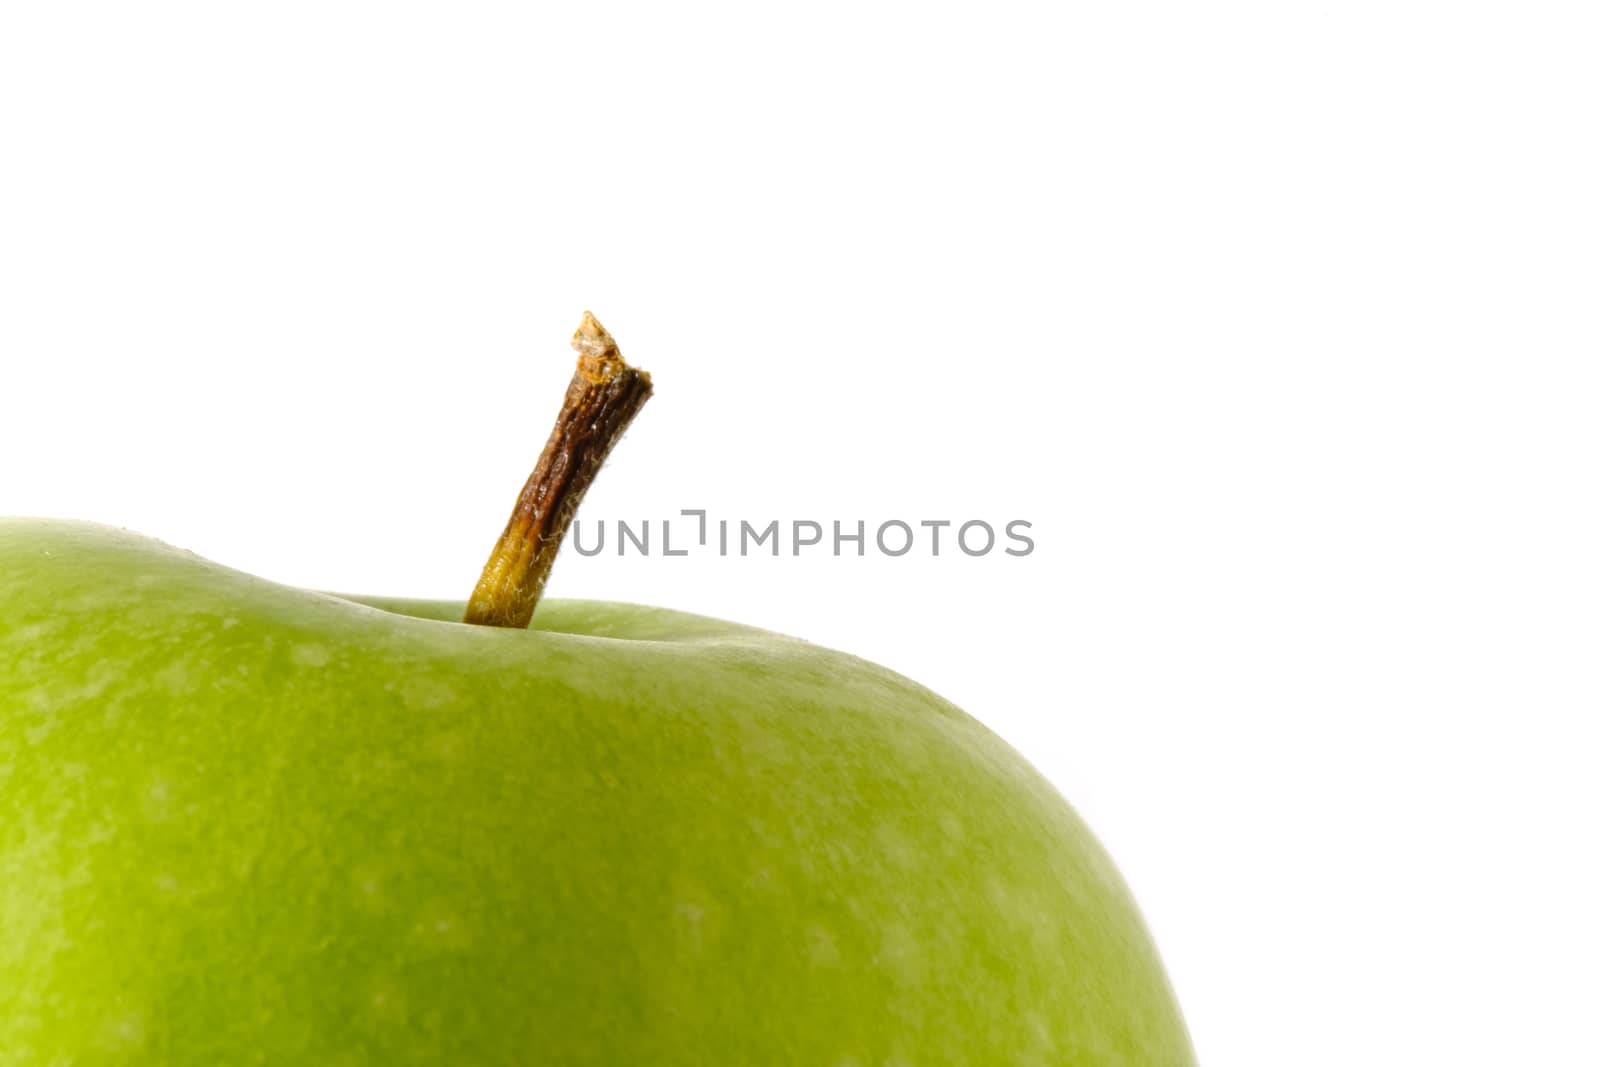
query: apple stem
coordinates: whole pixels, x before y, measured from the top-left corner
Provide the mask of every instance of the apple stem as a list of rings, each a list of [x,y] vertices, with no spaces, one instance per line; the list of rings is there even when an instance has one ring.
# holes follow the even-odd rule
[[[570,342],[580,357],[553,429],[480,576],[467,607],[463,621],[470,624],[515,628],[528,628],[570,522],[580,502],[614,445],[653,393],[649,374],[626,364],[613,338],[588,311]]]

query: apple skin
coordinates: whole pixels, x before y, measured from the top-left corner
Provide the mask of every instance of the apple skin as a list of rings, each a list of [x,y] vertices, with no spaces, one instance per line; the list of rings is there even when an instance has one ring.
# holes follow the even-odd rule
[[[1133,899],[1100,846],[1058,793],[1011,748],[948,702],[880,666],[772,633],[660,609],[598,602],[544,602],[531,632],[459,625],[457,604],[348,599],[276,585],[125,531],[80,522],[0,519],[0,1065],[248,1064],[965,1065],[1179,1066],[1195,1062],[1182,1018]]]

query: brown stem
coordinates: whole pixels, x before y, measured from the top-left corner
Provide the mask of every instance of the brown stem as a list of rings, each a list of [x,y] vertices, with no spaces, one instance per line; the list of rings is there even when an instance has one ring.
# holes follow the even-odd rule
[[[652,393],[651,376],[625,363],[612,336],[587,311],[571,342],[580,357],[555,425],[467,604],[465,623],[523,629],[528,627],[574,512],[612,448]]]

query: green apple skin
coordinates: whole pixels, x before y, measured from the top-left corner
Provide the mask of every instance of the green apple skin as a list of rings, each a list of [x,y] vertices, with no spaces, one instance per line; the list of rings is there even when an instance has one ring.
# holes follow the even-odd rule
[[[886,669],[788,637],[675,612],[613,603],[547,601],[529,632],[460,625],[458,604],[354,600],[271,584],[132,533],[79,522],[0,519],[0,1065],[448,1064],[683,1065],[1176,1067],[1194,1062],[1184,1023],[1135,903],[1101,847],[1053,788],[1012,749],[949,703]]]

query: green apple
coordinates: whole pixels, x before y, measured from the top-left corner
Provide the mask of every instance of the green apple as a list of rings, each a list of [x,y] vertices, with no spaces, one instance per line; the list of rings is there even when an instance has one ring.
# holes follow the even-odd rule
[[[461,605],[338,597],[272,584],[123,530],[69,521],[0,520],[0,1065],[231,1064],[1013,1065],[1164,1067],[1194,1063],[1182,1018],[1132,898],[1098,843],[1054,789],[1011,748],[945,700],[884,668],[785,636],[671,611],[615,603],[544,601],[532,631],[461,624]]]

